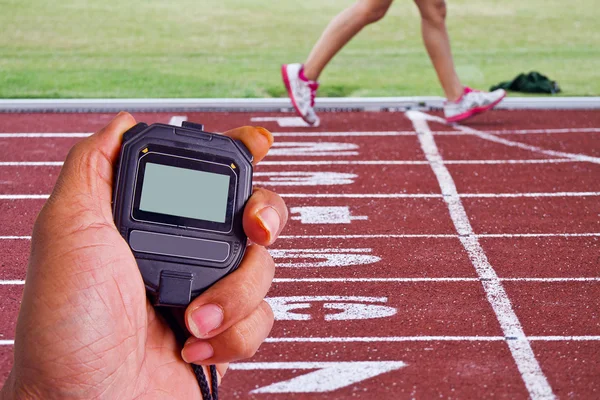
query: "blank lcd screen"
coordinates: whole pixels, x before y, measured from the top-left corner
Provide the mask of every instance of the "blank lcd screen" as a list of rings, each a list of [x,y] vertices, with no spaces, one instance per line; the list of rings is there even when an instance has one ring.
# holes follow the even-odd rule
[[[226,175],[170,166],[148,162],[145,166],[139,209],[143,211],[221,223],[226,222],[226,215],[230,180],[230,176]]]

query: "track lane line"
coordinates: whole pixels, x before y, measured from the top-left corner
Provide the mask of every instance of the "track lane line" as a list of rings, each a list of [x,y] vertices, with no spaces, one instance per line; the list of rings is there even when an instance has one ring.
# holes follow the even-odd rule
[[[347,160],[343,161],[339,160],[307,161],[288,160],[290,161],[261,161],[260,166],[283,166],[294,165],[301,166],[308,165],[312,166],[331,165],[429,165],[428,161],[414,160]],[[449,165],[475,165],[536,164],[573,163],[584,162],[586,161],[565,158],[561,159],[551,159],[546,159],[500,160],[444,160],[444,164]],[[31,167],[44,166],[61,167],[64,161],[0,161],[0,167]]]
[[[453,179],[449,171],[443,163],[434,138],[427,123],[427,114],[409,110],[405,115],[410,119],[413,124],[423,151],[437,179],[447,205],[450,216],[460,237],[459,239],[467,252],[478,275],[488,300],[496,316],[504,335],[516,339],[506,341],[531,398],[535,400],[542,399],[555,399],[553,391],[545,376],[529,342],[507,294],[495,271],[489,262],[473,230],[468,217],[459,196]]]
[[[186,121],[188,119],[186,115],[180,115],[178,116],[172,116],[170,119],[168,124],[171,125],[178,126],[182,126],[182,123]]]
[[[428,278],[418,277],[414,278],[408,277],[389,277],[385,278],[274,278],[272,283],[352,283],[375,282],[415,283],[436,283],[459,282],[480,282],[483,278],[467,277],[434,277]],[[538,278],[520,277],[518,278],[499,278],[500,281],[519,282],[533,282],[552,283],[575,282],[600,282],[600,277],[560,277]],[[0,285],[24,285],[26,280],[0,280]]]
[[[460,236],[456,234],[355,234],[353,235],[282,235],[277,238],[280,240],[312,239],[369,239],[388,238],[409,239],[413,238],[432,239],[458,239]],[[478,238],[533,238],[556,237],[562,237],[566,238],[573,237],[600,237],[600,232],[588,232],[586,233],[517,233],[511,234],[507,233],[503,234],[475,234],[474,236]],[[0,240],[30,240],[32,236],[12,236],[0,236]]]
[[[355,132],[333,131],[317,132],[311,131],[301,132],[280,132],[274,131],[272,135],[280,137],[335,137],[339,136],[343,137],[360,136],[415,136],[415,131],[375,131]],[[600,128],[591,127],[593,128],[568,128],[546,129],[505,130],[493,130],[487,132],[496,135],[533,134],[578,133],[596,133],[600,132]],[[93,133],[83,132],[8,132],[6,133],[0,133],[0,138],[80,138],[89,136]],[[432,131],[432,135],[447,136],[461,136],[472,135],[473,133],[458,130],[460,131]],[[171,125],[180,125],[180,122],[187,120],[187,116],[173,116]]]
[[[265,339],[265,343],[358,343],[405,342],[484,342],[507,341],[515,340],[514,338],[501,336],[485,336],[403,336],[381,337],[269,337]],[[600,341],[600,336],[527,336],[528,341],[550,342],[565,341]],[[10,346],[14,345],[14,340],[0,340],[0,346]]]
[[[288,193],[278,193],[281,198],[352,198],[356,199],[369,198],[399,199],[406,198],[416,199],[423,198],[442,198],[446,195],[440,194],[415,193],[365,194],[347,194],[349,193],[332,194],[314,193],[316,194]],[[600,192],[552,192],[548,193],[469,193],[457,194],[456,196],[463,198],[530,198],[553,197],[593,197],[600,196]],[[17,200],[40,199],[45,199],[49,198],[50,194],[0,194],[0,200]]]
[[[502,138],[488,132],[481,131],[465,126],[458,124],[452,124],[451,126],[463,132],[474,135],[482,139],[501,144],[506,146],[519,148],[553,157],[564,158],[570,158],[575,160],[588,162],[598,164],[600,164],[600,157],[596,157],[577,153],[571,153],[545,149],[540,147],[527,144]],[[442,118],[418,111],[410,111],[408,113],[416,118],[422,119],[424,121],[432,121],[447,125],[447,122]]]

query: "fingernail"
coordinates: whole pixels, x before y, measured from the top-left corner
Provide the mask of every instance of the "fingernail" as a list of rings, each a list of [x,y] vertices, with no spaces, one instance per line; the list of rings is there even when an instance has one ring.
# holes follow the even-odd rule
[[[263,127],[257,126],[253,127],[262,135],[268,140],[269,144],[272,144],[274,139],[274,138],[271,132],[265,128]]]
[[[191,314],[188,323],[191,333],[198,338],[202,338],[222,324],[224,316],[222,308],[214,304],[206,304],[194,310]]]
[[[258,212],[257,216],[260,224],[263,229],[267,235],[268,241],[270,241],[273,235],[277,233],[280,225],[280,217],[278,213],[274,208],[269,206],[264,208]]]
[[[196,343],[186,345],[181,351],[181,355],[184,361],[188,363],[198,363],[202,361],[206,360],[210,358],[214,355],[214,350],[210,343],[206,342],[194,342]]]

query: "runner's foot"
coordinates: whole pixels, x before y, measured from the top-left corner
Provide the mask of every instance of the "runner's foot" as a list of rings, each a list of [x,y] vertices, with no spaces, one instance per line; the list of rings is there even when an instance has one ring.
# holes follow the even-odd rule
[[[281,70],[283,80],[289,96],[296,111],[302,117],[304,121],[313,126],[318,126],[320,121],[314,110],[315,96],[319,86],[318,82],[309,80],[304,76],[302,64],[287,64],[282,66]]]
[[[499,89],[492,92],[486,92],[478,91],[465,87],[463,94],[457,101],[453,102],[447,101],[444,106],[444,112],[447,122],[456,122],[464,120],[475,115],[486,111],[493,108],[495,106],[505,97],[506,93],[503,89]]]

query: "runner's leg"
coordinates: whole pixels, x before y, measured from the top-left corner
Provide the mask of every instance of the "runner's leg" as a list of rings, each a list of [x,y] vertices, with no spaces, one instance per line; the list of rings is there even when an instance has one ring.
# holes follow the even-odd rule
[[[383,18],[390,6],[393,0],[359,0],[355,4],[338,14],[329,24],[313,48],[304,65],[304,74],[309,80],[316,81],[324,68],[329,62],[362,28]]]
[[[445,20],[447,12],[446,5],[444,0],[415,0],[421,15],[421,27],[424,43],[447,99],[450,101],[457,101],[462,95],[464,89],[455,70],[454,64],[451,51],[450,42],[446,27]]]

